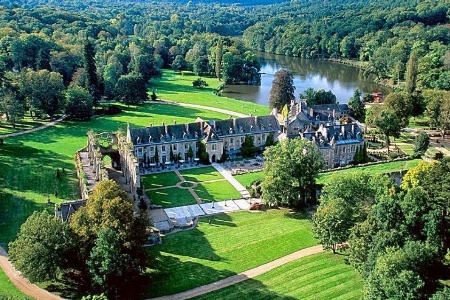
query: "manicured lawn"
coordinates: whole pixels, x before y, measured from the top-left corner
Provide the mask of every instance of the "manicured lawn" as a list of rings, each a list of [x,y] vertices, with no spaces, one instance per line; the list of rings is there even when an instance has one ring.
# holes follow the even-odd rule
[[[46,209],[53,214],[53,205],[47,206],[47,194],[52,202],[57,203],[67,200],[75,199],[79,197],[76,185],[76,176],[74,170],[74,155],[75,151],[85,146],[87,141],[87,132],[92,129],[98,132],[122,130],[124,132],[127,122],[132,126],[148,126],[150,122],[156,125],[162,122],[170,123],[175,119],[178,123],[193,122],[198,116],[209,120],[209,117],[227,119],[228,115],[196,109],[158,104],[151,104],[140,106],[121,106],[124,111],[120,115],[98,117],[88,122],[64,122],[50,128],[30,134],[6,139],[4,145],[0,146],[0,243],[5,247],[9,241],[14,240],[21,225],[33,211]],[[55,177],[56,168],[65,169],[66,174],[59,179]]]
[[[15,128],[10,124],[3,120],[0,124],[0,135],[12,133],[20,131],[27,130],[43,125],[47,124],[51,120],[34,120],[28,115],[26,115],[20,122],[16,124]]]
[[[383,173],[396,172],[409,169],[415,167],[422,160],[418,159],[413,159],[415,160],[399,161],[360,167],[355,167],[347,169],[334,171],[325,173],[320,173],[317,182],[319,184],[325,184],[333,180],[333,176],[339,176],[340,174],[344,174],[358,172],[368,172],[372,174],[379,173]]]
[[[423,129],[429,129],[430,127],[429,122],[429,118],[425,116],[421,116],[417,117],[411,117],[410,116],[408,128]]]
[[[233,177],[245,187],[250,186],[253,181],[260,179],[262,179],[264,175],[263,171],[255,172],[237,175]]]
[[[222,84],[218,79],[202,77],[210,86],[199,89],[194,88],[191,82],[198,78],[198,76],[185,74],[185,75],[178,74],[170,70],[164,70],[162,78],[157,80],[152,80],[152,85],[149,90],[156,88],[156,93],[159,99],[169,100],[173,101],[221,108],[250,115],[268,115],[270,112],[269,108],[266,106],[244,101],[218,96],[213,93],[216,88]]]
[[[176,188],[168,188],[164,189],[145,191],[150,198],[153,204],[157,205],[161,205],[165,208],[181,206],[195,204],[197,203],[193,197],[188,190]]]
[[[281,209],[255,213],[247,212],[240,212],[200,218],[198,227],[191,230],[171,234],[163,238],[163,244],[149,248],[150,256],[155,258],[153,265],[155,270],[149,270],[152,278],[146,297],[152,297],[176,293],[216,281],[235,274],[258,266],[301,249],[318,244],[312,234],[310,220],[300,214],[292,214],[287,210]],[[207,223],[211,219],[211,226]]]
[[[203,182],[213,180],[217,180],[224,179],[224,177],[213,167],[209,166],[207,167],[197,168],[180,171],[181,175],[185,178],[186,181],[199,182]]]
[[[180,180],[178,176],[173,172],[167,172],[165,173],[161,173],[149,175],[141,176],[144,186],[145,189],[156,188],[165,186],[167,187],[176,185]]]
[[[9,279],[5,274],[1,268],[0,269],[0,298],[3,299],[32,299],[21,292],[13,285]]]
[[[345,263],[346,256],[342,255],[334,255],[330,253],[321,253],[294,261],[251,279],[242,282],[199,297],[193,298],[198,300],[215,299],[251,299],[255,300],[260,299],[309,299],[313,300],[344,299],[362,299],[363,295],[363,284],[362,280],[353,267]]]
[[[397,144],[398,147],[405,153],[409,155],[413,155],[414,153],[414,145],[410,144]]]
[[[225,179],[222,181],[202,183],[198,184],[194,189],[194,190],[204,203],[205,202],[219,201],[224,200],[242,198],[241,194]]]

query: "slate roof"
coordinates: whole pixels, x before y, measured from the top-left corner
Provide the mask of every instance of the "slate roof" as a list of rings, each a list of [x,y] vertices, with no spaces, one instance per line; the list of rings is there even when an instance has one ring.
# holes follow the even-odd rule
[[[273,115],[266,116],[248,117],[216,121],[212,121],[208,123],[201,121],[193,123],[164,125],[129,129],[131,141],[135,146],[136,144],[146,145],[175,142],[173,141],[196,141],[202,139],[206,142],[217,141],[222,137],[234,135],[241,135],[251,133],[276,132],[280,130],[280,127],[277,118]]]
[[[358,125],[354,123],[349,124],[333,125],[320,125],[318,129],[314,131],[310,130],[305,130],[301,135],[301,136],[317,143],[321,147],[329,147],[334,145],[360,143],[363,139],[362,131]]]
[[[86,200],[76,200],[72,201],[69,201],[59,204],[59,208],[57,211],[55,208],[55,216],[60,218],[63,222],[67,222],[71,215],[76,212],[79,208],[85,206],[86,204]]]

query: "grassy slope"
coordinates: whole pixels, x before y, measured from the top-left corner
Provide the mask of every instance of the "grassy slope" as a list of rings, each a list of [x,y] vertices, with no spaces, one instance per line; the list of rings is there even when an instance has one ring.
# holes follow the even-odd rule
[[[164,70],[164,73],[161,79],[152,81],[152,88],[155,88],[158,98],[171,101],[216,107],[246,114],[261,115],[266,115],[270,113],[270,111],[267,106],[245,101],[241,101],[229,98],[217,96],[213,92],[221,83],[220,81],[214,78],[202,78],[207,82],[209,86],[201,89],[196,89],[192,87],[192,81],[198,78],[198,76],[190,75],[182,75],[170,70]]]
[[[319,174],[319,179],[318,177],[317,183],[322,184],[332,181],[334,176],[338,176],[341,174],[345,174],[357,172],[368,172],[372,174],[379,173],[400,172],[398,171],[407,170],[416,166],[422,160],[418,159],[413,160],[392,162],[381,164],[372,165],[352,168],[324,173]]]
[[[14,239],[21,225],[33,211],[47,209],[52,212],[53,206],[46,206],[47,194],[49,194],[51,201],[56,203],[66,200],[77,198],[76,181],[73,160],[75,151],[85,146],[87,139],[86,132],[93,128],[96,132],[109,131],[114,131],[120,128],[125,129],[127,121],[132,126],[146,126],[150,123],[158,124],[162,122],[171,123],[174,119],[179,123],[192,122],[196,117],[226,119],[228,115],[190,108],[154,104],[137,107],[123,107],[124,112],[118,115],[112,116],[99,117],[85,123],[65,122],[51,128],[31,134],[5,139],[5,144],[0,147],[0,244],[6,246],[8,242]],[[55,168],[65,169],[67,173],[60,181],[55,178]],[[53,196],[55,190],[57,188],[58,196]]]
[[[10,300],[19,299],[31,299],[24,294],[19,291],[11,282],[3,271],[4,270],[0,269],[0,298],[3,299],[12,299]]]
[[[260,299],[309,299],[313,300],[344,299],[361,299],[363,295],[363,285],[362,280],[355,270],[345,262],[345,256],[341,255],[334,255],[330,253],[321,253],[312,256],[306,257],[277,268],[247,281],[195,298],[199,300],[214,299],[251,299],[255,300]]]
[[[317,243],[312,234],[310,221],[303,216],[293,215],[286,210],[271,210],[266,212],[241,212],[200,218],[198,228],[169,235],[164,238],[163,244],[149,248],[150,256],[156,258],[153,264],[156,271],[152,273],[152,287],[158,288],[149,288],[147,296],[156,296],[175,293],[190,289],[205,284],[210,283],[271,261],[300,249],[315,245]],[[207,224],[210,219],[212,224]]]

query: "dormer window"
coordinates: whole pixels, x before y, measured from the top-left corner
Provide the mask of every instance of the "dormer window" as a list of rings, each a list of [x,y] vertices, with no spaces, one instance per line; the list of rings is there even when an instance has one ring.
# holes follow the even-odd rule
[[[186,139],[187,137],[187,133],[185,131],[183,134],[183,138]]]
[[[149,136],[149,143],[152,143],[152,136]]]
[[[172,140],[176,140],[176,139],[175,135],[172,135]]]
[[[272,128],[272,124],[269,124],[268,127],[271,128]]]
[[[263,125],[261,125],[261,130],[265,130],[265,126]]]
[[[252,124],[250,127],[250,131],[253,131],[254,127]]]
[[[241,125],[239,128],[239,132],[242,133],[243,133],[244,130],[243,129]]]
[[[165,135],[161,134],[160,139],[163,140],[164,140],[164,136]]]
[[[195,132],[195,138],[198,138],[198,132]]]
[[[233,132],[233,128],[231,126],[229,129],[229,133],[232,134]]]
[[[138,138],[136,140],[137,144],[141,144],[141,140],[140,137],[136,137]]]

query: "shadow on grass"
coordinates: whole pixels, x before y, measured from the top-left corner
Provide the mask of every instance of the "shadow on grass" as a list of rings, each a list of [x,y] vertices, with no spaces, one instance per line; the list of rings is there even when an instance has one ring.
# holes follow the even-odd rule
[[[302,220],[306,220],[311,218],[309,214],[305,211],[303,209],[301,210],[290,210],[284,214],[285,217],[295,219]]]
[[[224,300],[228,299],[232,300],[237,299],[253,299],[251,300],[265,299],[293,300],[298,298],[296,298],[279,294],[273,291],[269,290],[269,288],[260,281],[256,280],[251,277],[243,282],[222,289],[200,296],[191,298],[197,300],[206,300],[210,299],[212,300],[219,299]]]

